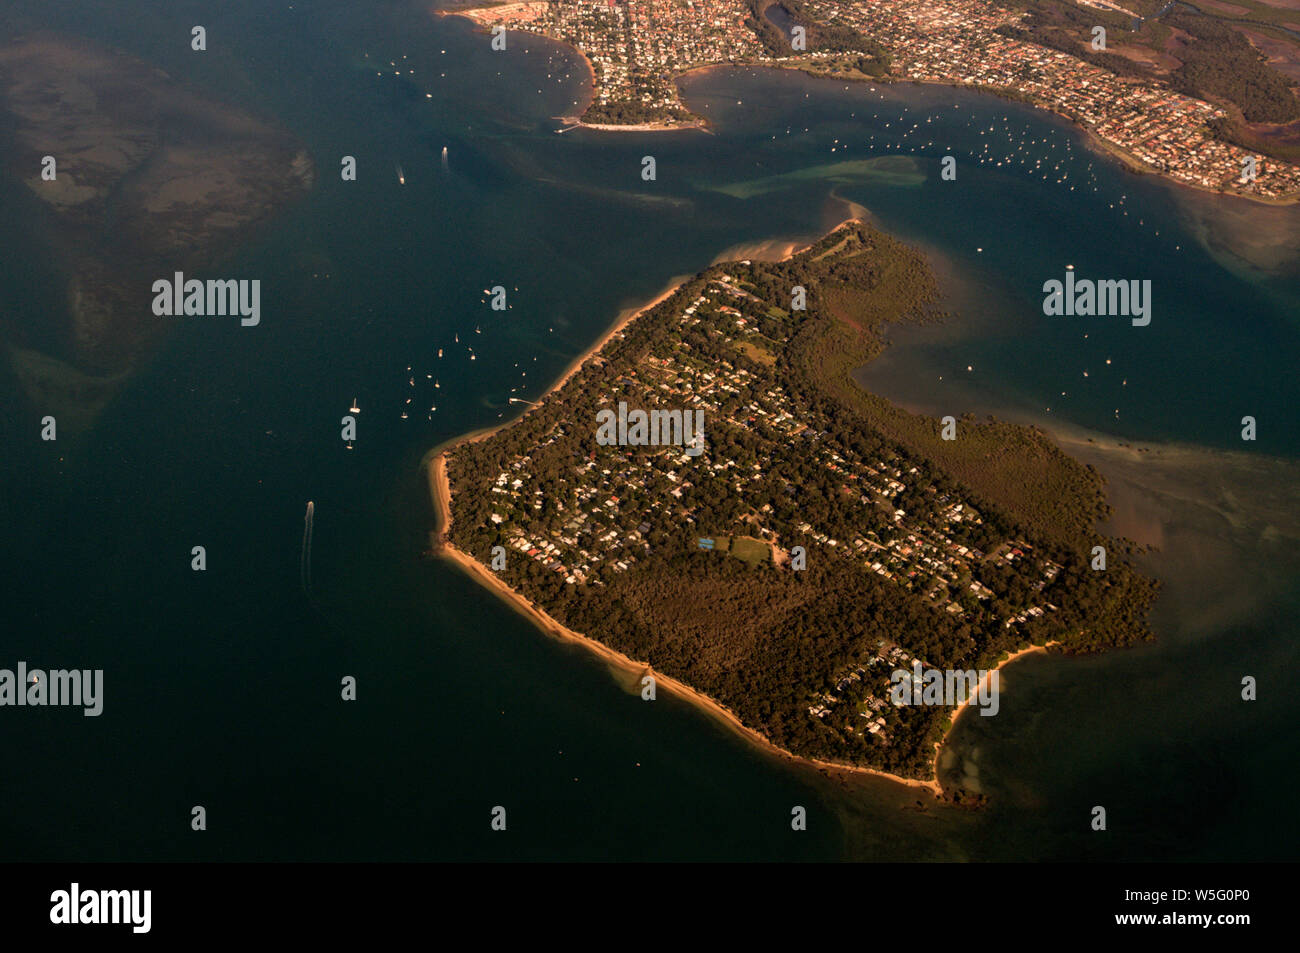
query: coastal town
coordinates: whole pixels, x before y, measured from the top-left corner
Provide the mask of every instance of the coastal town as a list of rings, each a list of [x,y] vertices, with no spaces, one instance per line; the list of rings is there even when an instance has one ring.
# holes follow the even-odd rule
[[[700,124],[681,101],[674,79],[690,69],[726,64],[767,64],[860,80],[941,83],[985,89],[1029,102],[1076,121],[1135,168],[1157,172],[1197,188],[1243,194],[1267,201],[1291,201],[1300,195],[1300,165],[1259,155],[1215,137],[1209,124],[1226,116],[1224,109],[1151,80],[1123,77],[1066,53],[995,32],[1020,22],[1026,14],[980,0],[809,0],[799,8],[816,23],[862,39],[862,51],[818,49],[810,37],[806,50],[776,49],[759,34],[776,29],[770,21],[757,22],[750,4],[735,0],[550,0],[459,11],[486,29],[497,26],[548,36],[576,47],[591,65],[594,96],[580,123],[598,128],[671,129]],[[869,48],[888,51],[888,71],[879,76],[862,74],[852,65],[870,52]]]
[[[1206,124],[1226,113],[1208,103],[1149,83],[1123,78],[1060,51],[1000,35],[996,28],[1016,22],[1021,16],[981,0],[855,0],[851,3],[810,0],[809,9],[826,22],[846,25],[876,39],[889,50],[899,79],[973,86],[1011,93],[1074,120],[1136,162],[1190,185],[1213,190],[1230,190],[1274,200],[1300,193],[1300,166],[1260,156],[1214,138]],[[1255,158],[1254,178],[1242,180],[1247,158]]]
[[[797,572],[807,560],[832,560],[878,578],[958,620],[972,615],[1011,633],[1059,609],[1047,592],[1064,568],[1023,539],[993,532],[973,502],[888,451],[870,455],[835,437],[831,419],[800,406],[775,368],[799,323],[799,316],[768,299],[751,279],[749,260],[718,268],[689,298],[678,294],[662,305],[672,332],[659,337],[632,367],[605,354],[626,344],[629,328],[620,329],[588,362],[590,375],[607,379],[596,406],[664,407],[704,414],[703,445],[602,446],[594,437],[596,424],[571,406],[525,449],[508,457],[490,480],[482,527],[514,555],[568,587],[605,587],[635,569],[657,549],[697,549],[710,557]],[[894,707],[888,700],[889,673],[917,662],[932,667],[916,650],[879,638],[871,660],[842,669],[806,701],[807,716],[888,745]],[[833,506],[823,511],[799,505],[811,472],[819,472],[832,489]]]
[[[749,62],[759,59],[763,51],[756,35],[745,25],[746,8],[735,0],[646,0],[634,4],[621,0],[579,2],[528,2],[461,12],[485,27],[499,26],[558,39],[573,46],[585,56],[593,71],[593,99],[584,116],[584,125],[612,127],[650,123],[661,128],[698,123],[682,103],[674,80],[681,72],[704,65]]]

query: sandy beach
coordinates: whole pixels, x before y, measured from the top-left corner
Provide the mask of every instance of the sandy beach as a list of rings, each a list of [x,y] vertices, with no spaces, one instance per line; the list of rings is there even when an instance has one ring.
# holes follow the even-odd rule
[[[702,120],[668,124],[660,123],[618,124],[607,124],[587,123],[575,118],[566,116],[561,118],[568,124],[562,131],[567,131],[572,128],[581,128],[599,131],[622,132],[669,132],[691,130],[702,130],[706,128],[706,123]]]
[[[561,641],[582,645],[609,665],[611,669],[629,674],[639,683],[647,674],[654,677],[657,689],[663,689],[696,706],[747,740],[772,755],[788,761],[828,771],[878,776],[910,787],[928,790],[936,797],[942,797],[942,789],[936,780],[927,781],[905,778],[875,769],[800,757],[777,746],[759,732],[743,724],[736,714],[714,699],[669,676],[656,671],[646,662],[635,660],[595,640],[569,629],[506,584],[482,564],[444,540],[439,549],[439,555],[447,559],[536,625],[544,633]],[[440,453],[431,467],[430,479],[436,497],[446,498],[447,489],[444,458]]]
[[[1035,654],[1046,654],[1050,648],[1061,645],[1056,641],[1052,641],[1042,645],[1031,645],[1007,655],[1000,660],[994,669],[989,670],[975,691],[953,710],[951,717],[951,723],[955,726],[960,716],[986,687],[993,673],[1001,671],[1005,667],[1023,657]]]

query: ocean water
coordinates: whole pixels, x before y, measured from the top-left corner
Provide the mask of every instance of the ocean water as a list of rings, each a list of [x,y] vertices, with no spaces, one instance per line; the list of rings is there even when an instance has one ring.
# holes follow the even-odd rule
[[[3,574],[10,583],[3,662],[105,669],[105,714],[6,708],[0,739],[17,770],[0,787],[4,859],[1198,859],[1282,856],[1296,822],[1278,816],[1275,793],[1295,777],[1296,702],[1284,679],[1295,660],[1295,518],[1285,493],[1300,440],[1294,413],[1298,300],[1296,214],[1192,193],[1125,172],[1048,114],[972,93],[921,87],[875,88],[764,70],[716,69],[683,80],[688,101],[713,121],[712,132],[663,135],[556,134],[554,118],[583,96],[583,70],[561,46],[518,36],[499,54],[462,19],[431,17],[426,3],[165,4],[51,3],[36,10],[0,3],[0,39],[40,28],[104,41],[293,131],[316,159],[314,191],[212,271],[262,279],[263,324],[180,323],[88,431],[49,445],[34,439],[41,414],[4,366]],[[585,651],[553,642],[449,566],[419,560],[432,520],[420,459],[434,444],[510,415],[510,396],[535,397],[619,312],[737,244],[812,237],[846,215],[847,202],[861,203],[883,227],[930,252],[957,314],[942,327],[895,332],[896,346],[863,374],[894,400],[932,412],[992,412],[1167,449],[1157,479],[1116,452],[1093,451],[1134,524],[1146,513],[1165,533],[1149,567],[1165,581],[1154,645],[1092,659],[1028,658],[1006,672],[1000,717],[962,721],[944,762],[992,797],[980,813],[933,805],[882,779],[838,782],[760,753],[690,706],[665,696],[648,706]],[[1041,284],[1072,263],[1080,276],[1152,279],[1153,323],[1043,317]],[[9,306],[38,324],[61,300],[39,241],[40,213],[19,201],[6,221],[0,279]],[[315,501],[310,600],[300,582],[305,501]],[[337,422],[355,396],[362,409],[356,449],[344,451]],[[1104,839],[1086,827],[1092,805],[1107,804],[1113,827]],[[1237,436],[1244,413],[1260,420],[1260,439],[1247,449]],[[491,312],[481,290],[505,285],[512,309]],[[1236,700],[1242,674],[1260,677],[1260,701]],[[188,50],[192,24],[208,26],[209,53]],[[339,181],[340,156],[358,157],[358,182]],[[789,831],[791,806],[809,808],[809,831]],[[939,157],[957,156],[957,182],[938,180]],[[207,547],[208,571],[189,570],[191,546]],[[191,806],[207,808],[208,831],[190,831]],[[508,832],[488,829],[495,805],[508,808]],[[358,701],[339,700],[345,675],[358,679]],[[656,156],[658,180],[641,181],[642,156]],[[415,73],[376,76],[390,60]]]

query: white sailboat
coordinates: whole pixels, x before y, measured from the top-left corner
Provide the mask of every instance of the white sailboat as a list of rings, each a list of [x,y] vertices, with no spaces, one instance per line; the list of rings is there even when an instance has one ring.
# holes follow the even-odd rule
[[[357,402],[357,399],[354,397],[352,404],[349,409],[350,412],[355,414],[361,412]]]

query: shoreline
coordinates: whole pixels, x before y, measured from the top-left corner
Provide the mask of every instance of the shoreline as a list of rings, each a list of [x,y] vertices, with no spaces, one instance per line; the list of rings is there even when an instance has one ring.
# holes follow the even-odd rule
[[[589,123],[571,115],[554,117],[565,124],[556,134],[580,128],[598,131],[613,132],[669,132],[699,130],[708,131],[707,121],[700,119],[687,122],[670,124],[658,123],[621,124]]]
[[[802,73],[814,78],[856,83],[876,83],[882,85],[901,85],[909,83],[924,86],[941,86],[972,91],[1017,103],[1046,112],[1063,120],[1072,128],[1082,133],[1086,143],[1096,151],[1116,160],[1129,172],[1136,175],[1150,175],[1176,186],[1190,189],[1203,194],[1243,199],[1265,206],[1284,207],[1300,204],[1300,191],[1276,199],[1252,193],[1205,186],[1178,178],[1143,161],[1122,146],[1098,134],[1093,128],[1062,112],[1032,100],[1007,95],[1002,88],[949,80],[896,77],[834,76],[797,63],[757,63],[752,65],[777,67]]]
[[[760,732],[744,724],[735,713],[720,702],[682,682],[657,670],[647,662],[635,660],[603,643],[568,628],[505,583],[479,562],[446,541],[440,544],[438,555],[456,566],[526,618],[545,634],[565,643],[581,645],[608,665],[611,669],[641,678],[647,675],[653,676],[657,689],[663,689],[701,710],[764,752],[783,760],[827,771],[880,777],[913,788],[929,790],[937,799],[942,798],[943,790],[936,778],[928,781],[903,777],[879,770],[845,763],[826,761],[797,755],[777,745]],[[445,482],[445,457],[440,454],[434,467],[439,470],[438,479]]]
[[[610,339],[637,318],[671,297],[694,275],[670,281],[669,285],[646,304],[625,309],[593,345],[577,356],[525,412],[507,421],[442,442],[423,457],[420,466],[425,470],[435,517],[435,528],[431,536],[431,552],[451,563],[533,623],[541,632],[562,642],[584,646],[615,670],[639,677],[652,673],[658,685],[697,707],[767,753],[796,764],[849,775],[878,777],[910,787],[928,790],[937,799],[944,800],[944,790],[938,778],[938,761],[943,747],[971,699],[954,708],[942,739],[936,743],[930,779],[907,778],[874,768],[807,757],[790,752],[746,724],[724,704],[685,683],[655,670],[648,662],[635,660],[599,641],[568,628],[502,580],[480,562],[450,542],[452,492],[446,466],[447,453],[464,444],[481,441],[522,419],[550,396],[560,390],[589,359],[603,349]],[[864,221],[855,214],[813,241],[796,247],[793,242],[781,260],[786,261],[846,226]],[[1027,655],[1045,653],[1058,642],[1050,642],[1046,645],[1031,645],[1008,654],[991,671],[997,671]]]
[[[946,741],[949,735],[956,727],[961,716],[984,689],[993,673],[1000,673],[1004,667],[1026,656],[1041,654],[1050,654],[1051,649],[1062,644],[1054,640],[1042,645],[1033,644],[1005,654],[992,669],[988,670],[974,691],[963,700],[951,713],[949,726],[941,740],[934,744],[935,752],[932,770],[937,783],[939,762]]]
[[[602,350],[613,336],[623,330],[634,320],[671,297],[696,275],[673,276],[659,293],[644,303],[623,308],[609,327],[587,348],[573,359],[553,382],[520,414],[507,420],[450,439],[436,446],[423,456],[420,467],[428,467],[434,459],[462,444],[480,441],[520,420],[535,409],[548,397],[562,388],[568,381],[589,359]],[[865,219],[855,215],[844,219],[813,240],[802,244],[792,241],[783,242],[788,250],[778,261],[785,261],[806,250],[822,239],[853,223],[865,223]],[[706,267],[711,267],[728,259],[719,256]],[[854,211],[863,208],[853,203],[840,199]]]
[[[1024,648],[1005,654],[993,669],[987,670],[986,674],[975,691],[953,710],[950,720],[951,724],[954,728],[960,716],[970,705],[972,701],[984,687],[992,673],[999,672],[1006,666],[1025,656],[1040,654],[1049,654],[1051,649],[1062,644],[1054,640],[1041,645],[1032,644]],[[936,750],[942,745],[936,745]]]
[[[595,100],[596,76],[593,64],[584,51],[564,41],[547,36],[545,38],[569,49],[586,69],[592,96],[580,111],[569,112],[554,118],[563,124],[556,134],[566,133],[579,128],[612,132],[669,132],[694,130],[709,131],[708,124],[704,118],[696,116],[693,120],[675,123],[649,122],[633,124],[587,123],[582,118]]]
[[[591,97],[581,111],[565,113],[559,116],[551,117],[563,124],[556,134],[566,133],[575,129],[586,129],[603,132],[671,132],[695,130],[710,131],[706,118],[691,113],[692,119],[680,122],[651,121],[632,124],[587,122],[581,118],[591,106],[595,98],[596,76],[593,64],[584,51],[566,40],[530,30],[519,31],[552,42],[568,49],[587,70],[591,92]],[[433,16],[462,17],[472,22],[481,31],[490,31],[492,24],[482,15],[487,11],[502,12],[530,6],[538,0],[521,0],[521,2],[507,3],[486,7],[472,7],[456,10],[433,10]],[[673,76],[674,84],[678,77]]]
[[[1155,176],[1175,185],[1206,194],[1240,198],[1262,205],[1284,207],[1300,204],[1300,191],[1275,198],[1229,189],[1209,187],[1178,178],[1141,160],[1121,145],[1104,138],[1089,126],[1062,112],[1032,100],[1009,95],[1003,89],[952,80],[934,79],[914,79],[902,77],[839,76],[817,71],[812,64],[772,59],[699,64],[679,71],[671,77],[675,87],[681,79],[692,74],[723,68],[759,67],[790,70],[815,78],[840,82],[897,85],[908,83],[965,89],[1021,103],[1035,109],[1040,109],[1060,118],[1082,133],[1086,141],[1098,151],[1118,161],[1133,174]],[[565,124],[556,133],[563,133],[582,128],[605,132],[669,132],[694,130],[713,132],[709,120],[688,110],[695,119],[681,123],[650,122],[633,124],[589,123],[582,121],[581,116],[591,105],[590,100],[581,113],[569,113],[554,118]],[[436,10],[436,16],[463,16],[481,29],[486,28],[485,22],[475,14],[504,7],[521,7],[529,4],[521,2],[459,10]],[[594,67],[584,51],[567,41],[539,33],[535,34],[567,47],[587,67],[594,101],[596,81]]]
[[[766,753],[786,761],[827,771],[879,777],[913,788],[929,790],[937,800],[943,797],[943,789],[937,779],[925,780],[907,778],[876,769],[845,763],[828,761],[797,755],[777,745],[760,732],[744,724],[735,713],[720,702],[677,679],[660,672],[647,662],[635,660],[603,643],[568,628],[503,581],[481,563],[445,539],[445,534],[451,523],[449,483],[446,470],[446,451],[465,441],[455,441],[433,456],[428,463],[428,478],[439,527],[436,554],[447,560],[531,622],[544,634],[565,643],[583,646],[613,669],[639,678],[652,674],[657,688],[664,688],[682,700],[695,706]],[[482,439],[488,434],[478,433],[472,439]]]

